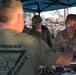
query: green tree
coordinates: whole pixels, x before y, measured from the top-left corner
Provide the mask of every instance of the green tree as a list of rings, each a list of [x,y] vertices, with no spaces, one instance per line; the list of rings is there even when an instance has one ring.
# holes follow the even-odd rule
[[[59,10],[50,11],[50,14],[54,16],[56,15],[61,18],[63,18],[65,16],[63,14],[64,14],[63,10],[64,11],[65,10],[61,9]],[[62,11],[63,13],[62,15]]]

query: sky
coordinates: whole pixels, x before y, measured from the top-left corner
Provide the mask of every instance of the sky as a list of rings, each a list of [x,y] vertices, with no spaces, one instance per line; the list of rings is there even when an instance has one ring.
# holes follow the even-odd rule
[[[72,7],[68,9],[68,14],[76,14],[76,7]]]

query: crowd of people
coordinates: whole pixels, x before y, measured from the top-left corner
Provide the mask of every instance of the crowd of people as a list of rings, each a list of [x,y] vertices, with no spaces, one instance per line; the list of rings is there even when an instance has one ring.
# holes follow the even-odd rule
[[[75,35],[76,15],[74,14],[72,14],[68,15],[66,21],[65,20],[66,29],[60,32],[55,35],[55,48],[52,48],[52,44],[51,37],[49,35],[50,32],[49,31],[47,28],[48,27],[43,27],[41,24],[42,19],[41,18],[39,15],[34,16],[32,19],[32,23],[33,27],[32,29],[27,29],[29,28],[24,27],[24,13],[22,3],[18,0],[3,0],[0,5],[0,20],[1,24],[0,35],[0,75],[38,75],[38,67],[41,65],[48,66],[46,67],[51,69],[53,65],[64,66],[69,66],[71,62],[74,58],[74,52],[76,51],[76,47],[73,47],[73,45],[75,45]],[[30,31],[27,31],[28,30]]]

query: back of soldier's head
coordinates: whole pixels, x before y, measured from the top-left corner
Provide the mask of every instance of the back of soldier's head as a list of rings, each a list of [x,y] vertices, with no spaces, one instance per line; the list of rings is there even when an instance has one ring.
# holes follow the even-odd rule
[[[18,10],[19,12],[20,8],[22,11],[22,5],[20,1],[16,0],[3,0],[0,5],[0,22],[7,22],[12,20],[16,14]]]

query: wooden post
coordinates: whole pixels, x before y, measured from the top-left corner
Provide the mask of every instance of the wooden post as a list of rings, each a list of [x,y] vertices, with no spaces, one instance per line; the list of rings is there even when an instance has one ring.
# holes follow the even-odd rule
[[[68,8],[65,8],[64,11],[64,21],[65,21],[68,14]]]

